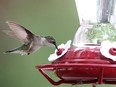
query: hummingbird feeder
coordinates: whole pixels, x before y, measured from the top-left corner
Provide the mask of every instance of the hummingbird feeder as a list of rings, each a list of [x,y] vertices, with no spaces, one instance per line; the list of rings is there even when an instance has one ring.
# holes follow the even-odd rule
[[[116,22],[115,10],[115,0],[75,0],[78,11],[79,18],[80,22],[80,26],[77,31],[75,35],[74,40],[71,47],[71,40],[69,40],[66,44],[62,44],[59,46],[58,47],[59,50],[55,50],[55,53],[50,55],[48,59],[48,60],[52,62],[51,64],[45,64],[36,66],[36,67],[39,71],[50,83],[54,85],[67,84],[93,84],[93,87],[96,87],[96,84],[116,84],[116,39],[116,35],[115,36],[114,32],[116,33],[116,28],[115,24]],[[54,81],[46,72],[47,71],[49,71],[54,73],[59,79],[58,81]],[[90,1],[93,7],[90,7],[90,6],[88,2]],[[85,14],[85,10],[89,12],[87,12]],[[86,3],[84,2],[89,1]]]

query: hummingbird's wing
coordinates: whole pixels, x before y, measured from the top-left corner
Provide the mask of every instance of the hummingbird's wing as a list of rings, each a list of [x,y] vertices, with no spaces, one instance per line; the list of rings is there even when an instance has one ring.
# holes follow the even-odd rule
[[[8,35],[12,37],[16,38],[13,32],[9,30],[3,30],[1,31]]]
[[[6,23],[7,23],[11,30],[12,31],[8,33],[10,36],[14,36],[19,39],[22,43],[29,43],[31,40],[32,42],[32,40],[34,36],[34,34],[32,33],[24,27],[20,25],[15,22],[11,21],[7,21]],[[11,34],[12,34],[13,35],[11,35]]]

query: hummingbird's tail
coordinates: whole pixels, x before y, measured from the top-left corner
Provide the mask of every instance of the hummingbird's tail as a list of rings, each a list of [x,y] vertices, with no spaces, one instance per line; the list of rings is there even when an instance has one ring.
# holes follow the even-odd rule
[[[17,49],[14,49],[6,51],[5,50],[4,54],[11,53],[16,53]]]
[[[21,48],[25,46],[26,45],[22,45],[22,46],[11,50],[5,51],[4,54],[10,53],[14,53],[24,55],[28,55],[26,54],[30,55],[23,49]]]
[[[24,55],[28,55],[27,54],[25,51],[21,50],[17,50],[13,49],[15,50],[9,50],[4,52],[4,54],[13,53]]]
[[[12,50],[8,50],[10,51],[5,51],[4,54],[15,52]]]

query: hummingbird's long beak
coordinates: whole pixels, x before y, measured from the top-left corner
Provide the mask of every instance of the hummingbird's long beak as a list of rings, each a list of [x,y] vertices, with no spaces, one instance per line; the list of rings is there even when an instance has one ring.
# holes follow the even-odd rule
[[[56,49],[59,50],[55,42],[54,44]]]

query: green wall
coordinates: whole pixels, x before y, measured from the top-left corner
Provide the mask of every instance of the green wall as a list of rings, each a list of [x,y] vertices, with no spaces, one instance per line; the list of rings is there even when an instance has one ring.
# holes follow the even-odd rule
[[[61,45],[59,44],[64,43],[70,39],[73,40],[74,35],[76,30],[79,25],[78,20],[77,13],[74,0],[0,0],[0,29],[9,29],[5,21],[10,20],[16,21],[17,22],[21,24],[37,35],[49,35],[53,36],[56,40],[58,45]],[[54,48],[46,47],[41,48],[39,51],[31,55],[27,56],[22,56],[14,54],[3,54],[4,51],[15,47],[20,45],[22,44],[18,41],[0,32],[0,79],[0,87],[53,87],[37,70],[35,67],[36,65],[41,64],[50,64],[50,63],[47,58],[48,58],[49,55],[54,52]],[[70,85],[61,85],[58,87],[73,87]],[[77,87],[83,87],[86,85],[81,85]],[[90,87],[90,85],[85,86],[88,87],[86,86]],[[106,85],[108,86],[106,87],[112,87],[110,86]],[[78,85],[74,86],[76,87]]]

